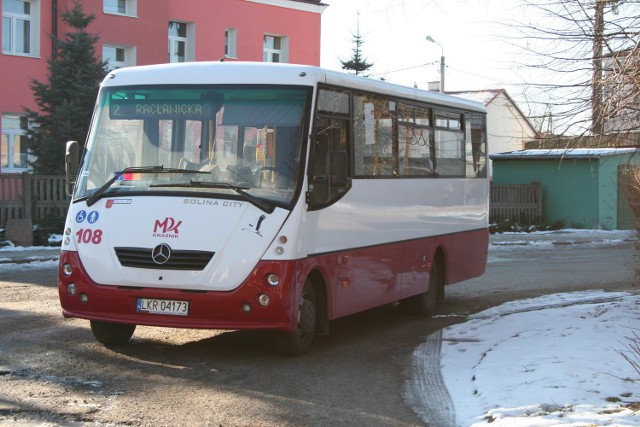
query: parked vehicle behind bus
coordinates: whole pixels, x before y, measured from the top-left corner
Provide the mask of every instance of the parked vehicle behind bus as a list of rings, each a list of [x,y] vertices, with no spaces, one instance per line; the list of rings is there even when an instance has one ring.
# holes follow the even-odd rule
[[[273,330],[275,348],[283,354],[298,355],[309,351],[315,334],[327,334],[331,320],[395,301],[429,316],[444,296],[444,286],[480,275],[485,269],[488,239],[488,184],[486,176],[486,119],[484,107],[476,102],[308,66],[226,62],[171,64],[113,70],[103,81],[78,171],[73,158],[79,144],[69,142],[67,157],[70,179],[75,182],[60,259],[59,294],[64,316],[88,319],[95,338],[106,345],[127,343],[138,325],[192,328]]]

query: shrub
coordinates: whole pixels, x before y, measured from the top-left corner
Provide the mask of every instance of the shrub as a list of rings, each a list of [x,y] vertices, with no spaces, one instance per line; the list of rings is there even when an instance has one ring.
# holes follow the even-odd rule
[[[57,235],[63,233],[65,219],[55,215],[49,215],[37,221],[39,222],[33,226],[33,246],[59,246],[58,242],[51,243],[49,239],[51,235]]]

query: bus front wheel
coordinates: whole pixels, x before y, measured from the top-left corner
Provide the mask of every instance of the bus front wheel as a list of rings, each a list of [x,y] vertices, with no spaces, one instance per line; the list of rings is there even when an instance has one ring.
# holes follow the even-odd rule
[[[276,331],[272,341],[277,352],[284,355],[298,356],[308,352],[311,347],[315,333],[316,325],[317,302],[315,292],[311,281],[308,278],[304,286],[298,310],[298,319],[296,331],[288,332]]]
[[[136,325],[104,322],[91,320],[90,323],[92,332],[97,341],[105,345],[119,345],[126,344],[132,336],[136,328]]]

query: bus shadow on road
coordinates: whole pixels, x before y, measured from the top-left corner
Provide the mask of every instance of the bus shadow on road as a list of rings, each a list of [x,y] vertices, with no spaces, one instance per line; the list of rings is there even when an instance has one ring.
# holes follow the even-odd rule
[[[277,363],[297,359],[277,354],[272,344],[273,331],[238,330],[225,331],[217,330],[200,330],[165,328],[139,326],[130,343],[126,345],[108,347],[111,351],[147,362],[162,362],[179,359],[181,365],[208,362],[238,363],[253,360],[257,357]],[[330,332],[328,336],[317,335],[310,353],[297,358],[301,359],[352,354],[365,346],[377,346],[398,345],[402,347],[418,345],[425,336],[441,328],[460,321],[460,317],[429,318],[407,314],[398,308],[380,307],[335,320],[330,323]]]

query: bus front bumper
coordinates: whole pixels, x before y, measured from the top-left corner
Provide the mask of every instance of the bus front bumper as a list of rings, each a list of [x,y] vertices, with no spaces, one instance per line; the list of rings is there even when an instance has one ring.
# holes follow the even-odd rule
[[[235,290],[225,292],[121,286],[114,284],[98,284],[92,280],[84,268],[77,252],[62,251],[59,266],[59,296],[64,316],[107,322],[166,327],[213,329],[266,329],[294,331],[298,324],[294,314],[295,286],[295,261],[274,262],[270,261],[261,261],[245,281]],[[273,271],[278,271],[280,282],[277,286],[268,285],[266,278]]]

